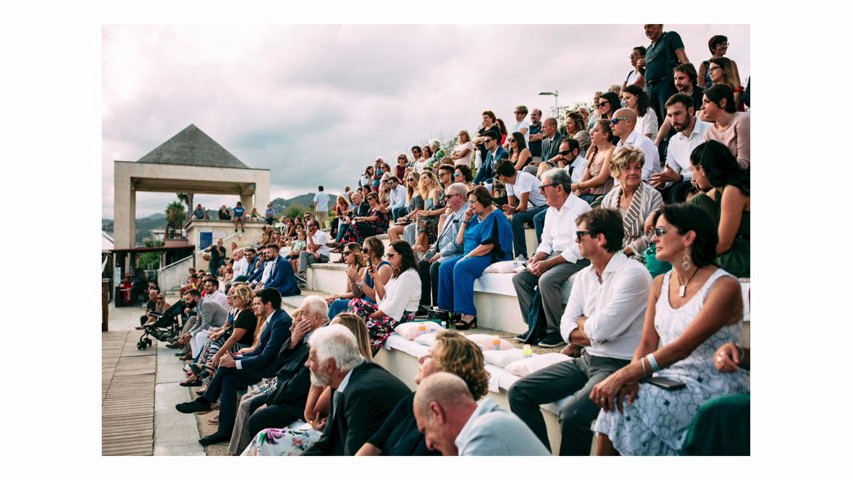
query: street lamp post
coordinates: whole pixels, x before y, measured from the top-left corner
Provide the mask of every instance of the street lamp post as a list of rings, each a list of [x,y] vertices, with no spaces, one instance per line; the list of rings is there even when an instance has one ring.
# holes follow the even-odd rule
[[[558,98],[559,95],[557,90],[556,90],[552,92],[539,92],[539,94],[537,95],[544,96],[553,96],[555,100],[555,113],[557,118],[559,119],[560,117]]]

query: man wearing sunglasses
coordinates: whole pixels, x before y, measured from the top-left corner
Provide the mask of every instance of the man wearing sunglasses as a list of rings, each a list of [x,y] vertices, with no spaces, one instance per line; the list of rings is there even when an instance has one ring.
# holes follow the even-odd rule
[[[578,253],[592,263],[574,276],[572,289],[566,309],[562,316],[559,330],[561,338],[570,343],[562,352],[576,357],[529,374],[513,384],[508,393],[511,410],[526,423],[547,447],[549,443],[540,405],[573,396],[567,403],[563,403],[560,413],[561,434],[560,455],[589,455],[593,436],[590,425],[601,409],[589,399],[589,393],[596,384],[629,363],[641,338],[647,301],[652,281],[649,273],[642,264],[626,257],[622,251],[624,229],[620,213],[615,209],[595,208],[576,217],[575,243]]]
[[[485,184],[490,191],[495,175],[495,166],[502,160],[508,159],[509,153],[499,145],[499,134],[491,130],[486,132],[485,137],[484,144],[486,151],[486,155],[482,165],[478,170],[473,182],[475,184]]]
[[[617,149],[623,146],[632,146],[640,149],[644,155],[644,163],[642,171],[642,180],[648,182],[652,175],[658,173],[661,169],[659,152],[653,141],[644,135],[635,131],[637,119],[637,112],[627,108],[623,108],[616,111],[611,119],[612,133],[620,139],[616,145]]]

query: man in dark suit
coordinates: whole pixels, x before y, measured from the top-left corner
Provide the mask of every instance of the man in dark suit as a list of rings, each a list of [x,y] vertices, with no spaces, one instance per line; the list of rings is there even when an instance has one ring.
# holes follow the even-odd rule
[[[314,295],[305,298],[301,306],[294,314],[293,325],[289,341],[284,343],[278,357],[282,365],[276,375],[277,381],[275,389],[264,395],[266,407],[254,412],[248,419],[249,434],[252,438],[265,428],[275,427],[282,428],[303,417],[310,384],[310,371],[306,365],[309,352],[308,339],[313,332],[324,325],[329,321],[328,315],[329,305],[322,297]],[[254,402],[261,403],[256,398]]]
[[[279,249],[278,245],[272,243],[264,246],[264,258],[267,263],[272,262],[269,273],[265,281],[262,282],[263,277],[262,268],[260,273],[252,276],[249,281],[257,280],[259,282],[255,290],[262,288],[272,288],[278,291],[282,297],[289,296],[299,295],[301,292],[297,284],[297,280],[290,262],[279,255]]]
[[[306,451],[303,455],[354,455],[381,425],[399,401],[411,392],[405,384],[377,364],[365,361],[361,355],[354,334],[342,325],[336,324],[316,330],[310,340],[310,351],[307,364],[311,372],[311,381],[314,385],[323,386],[329,385],[334,390],[329,418],[321,438]]]
[[[221,403],[218,432],[203,438],[199,442],[204,446],[230,439],[236,415],[237,390],[241,389],[258,382],[262,379],[274,376],[280,366],[279,353],[283,345],[289,341],[292,321],[289,315],[281,309],[281,296],[276,289],[264,288],[253,302],[260,301],[267,324],[262,333],[256,348],[243,356],[234,357],[227,353],[222,356],[219,366],[205,394],[194,401],[176,405],[176,409],[183,413],[207,412],[218,399]]]
[[[556,119],[552,117],[544,119],[542,130],[543,134],[542,147],[542,162],[558,155],[561,141],[562,142],[563,136],[558,131],[558,125]],[[527,173],[536,173],[535,171]],[[538,163],[534,166],[538,167]]]
[[[508,152],[499,145],[500,136],[492,131],[486,131],[484,143],[487,152],[486,157],[478,171],[476,176],[473,182],[475,185],[480,184],[490,184],[494,181],[495,167],[500,161],[510,158]]]

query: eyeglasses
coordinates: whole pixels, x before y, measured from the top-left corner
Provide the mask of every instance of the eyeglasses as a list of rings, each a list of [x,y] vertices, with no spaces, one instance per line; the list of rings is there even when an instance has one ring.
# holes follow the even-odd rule
[[[514,138],[510,138],[509,141],[511,143],[516,143],[516,140]]]
[[[600,108],[602,108],[610,104],[610,102],[608,101],[603,101],[596,105]]]
[[[454,177],[458,177],[461,176],[461,173],[457,172],[454,172],[453,175]]]
[[[546,188],[549,187],[555,187],[558,185],[550,184],[543,184],[539,186],[539,191],[543,193],[544,193]]]
[[[653,236],[661,237],[667,233],[669,231],[659,227],[657,227],[653,229]]]
[[[410,178],[406,180],[408,181],[406,182],[413,182],[414,180],[415,179]]]
[[[577,232],[576,230],[576,235],[577,241],[581,241],[582,237],[585,235],[593,236],[593,233],[589,231],[584,231],[578,230]]]
[[[611,123],[612,125],[616,125],[621,121],[627,121],[628,119],[628,117],[615,117],[611,119]]]
[[[344,251],[343,254],[343,256],[347,256],[355,253],[351,251]]]
[[[570,151],[559,151],[558,154],[559,155],[563,156],[568,155],[572,152]]]

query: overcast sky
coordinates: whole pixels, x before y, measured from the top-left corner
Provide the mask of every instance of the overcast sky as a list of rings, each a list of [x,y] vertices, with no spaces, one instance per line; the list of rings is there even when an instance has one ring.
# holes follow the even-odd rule
[[[113,219],[113,161],[136,161],[192,122],[249,167],[271,169],[271,198],[293,196],[315,190],[320,183],[333,192],[355,183],[358,176],[377,155],[392,160],[397,153],[435,137],[450,138],[460,129],[476,130],[483,109],[490,109],[510,124],[514,105],[550,109],[555,99],[536,95],[541,91],[559,91],[561,106],[590,101],[593,92],[623,81],[630,68],[628,57],[632,47],[649,43],[640,25],[344,25],[244,27],[208,26],[104,26],[102,33],[102,216]],[[731,44],[727,56],[737,61],[744,83],[750,72],[750,33],[748,25],[672,25],[664,26],[681,34],[689,59],[696,65],[710,56],[706,42],[714,33],[727,35]],[[176,197],[171,193],[137,193],[137,217],[160,212]],[[197,194],[196,199],[210,208],[234,204],[238,198]]]

